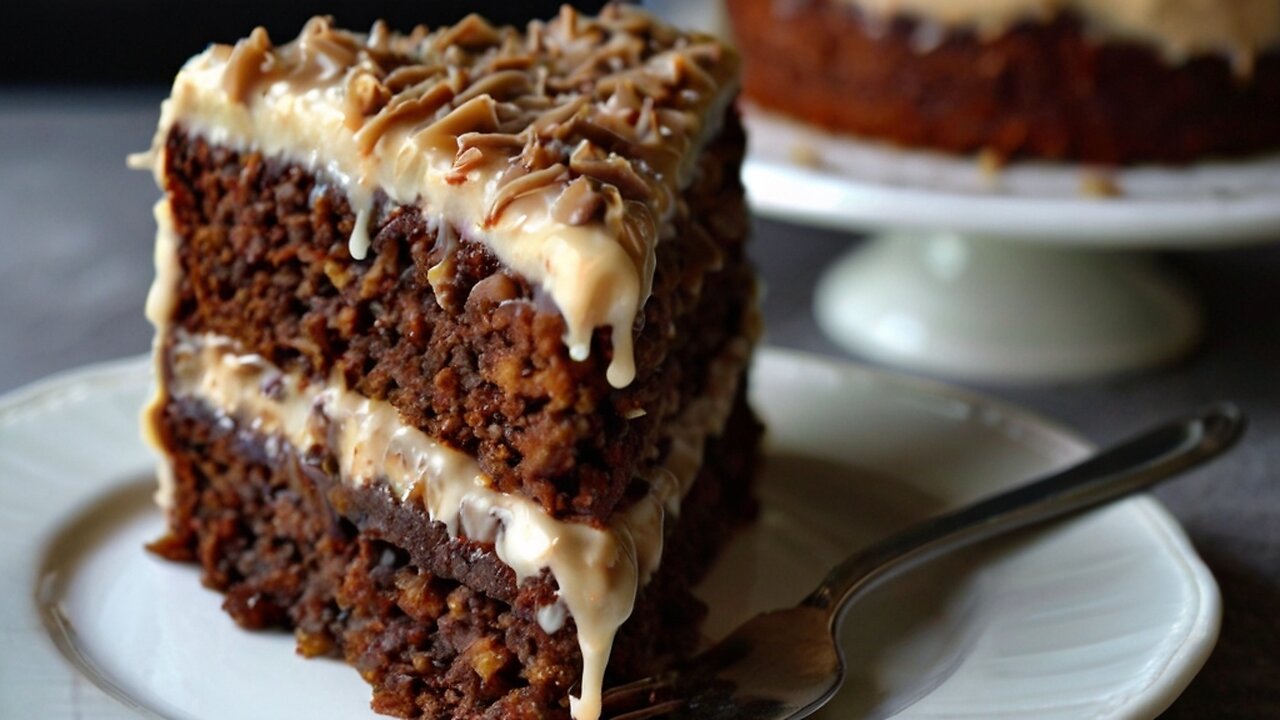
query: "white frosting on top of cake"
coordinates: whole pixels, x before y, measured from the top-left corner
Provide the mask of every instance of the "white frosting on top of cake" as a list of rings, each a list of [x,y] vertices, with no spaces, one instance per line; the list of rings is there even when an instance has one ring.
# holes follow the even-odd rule
[[[1250,56],[1280,43],[1280,0],[840,0],[883,17],[905,14],[950,25],[971,27],[984,34],[995,34],[1020,21],[1048,19],[1061,12],[1073,12],[1082,18],[1091,30],[1104,36],[1146,42],[1161,48],[1168,57],[1181,58],[1207,53],[1224,53],[1230,56]]]
[[[493,544],[497,556],[514,570],[519,581],[550,571],[558,586],[557,605],[546,606],[537,613],[544,630],[554,633],[563,623],[566,610],[576,623],[584,664],[580,698],[571,698],[572,715],[579,720],[592,720],[599,715],[604,674],[616,631],[630,615],[638,591],[657,570],[661,558],[665,517],[678,515],[680,504],[701,467],[706,440],[723,432],[750,352],[750,342],[744,338],[733,341],[712,364],[705,392],[664,428],[672,446],[664,463],[648,472],[649,493],[613,516],[605,528],[554,518],[530,498],[496,490],[473,457],[444,445],[402,421],[395,407],[344,388],[340,379],[318,384],[279,369],[261,356],[242,352],[234,341],[214,335],[191,335],[175,330],[169,391],[174,398],[195,398],[267,437],[282,437],[301,453],[320,444],[335,456],[342,481],[358,488],[382,481],[400,502],[421,502],[432,520],[443,523],[451,536]]]
[[[261,28],[234,46],[215,45],[190,60],[177,75],[149,155],[133,158],[135,166],[150,166],[163,186],[166,142],[174,128],[205,138],[210,143],[299,163],[343,187],[356,215],[349,246],[354,259],[366,257],[376,192],[399,204],[418,204],[489,248],[499,261],[549,295],[565,319],[568,351],[576,361],[588,357],[595,328],[610,327],[613,352],[607,379],[617,388],[634,380],[633,327],[652,285],[655,248],[691,179],[700,148],[718,132],[720,120],[736,92],[737,57],[710,36],[681,34],[630,7],[614,6],[592,19],[566,9],[553,22],[532,22],[526,32],[494,28],[475,16],[432,33],[392,34],[379,25],[368,36],[335,29],[326,18],[312,19],[296,41],[275,47]]]

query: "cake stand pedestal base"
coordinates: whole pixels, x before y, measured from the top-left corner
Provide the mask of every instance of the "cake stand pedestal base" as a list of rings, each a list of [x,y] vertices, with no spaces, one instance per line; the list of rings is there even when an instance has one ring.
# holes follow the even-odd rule
[[[850,351],[875,361],[924,372],[981,381],[1032,382],[1082,379],[1144,368],[1172,360],[1186,352],[1201,335],[1201,312],[1188,292],[1146,255],[950,233],[893,233],[874,237],[832,265],[821,278],[814,301],[818,324],[835,342]]]

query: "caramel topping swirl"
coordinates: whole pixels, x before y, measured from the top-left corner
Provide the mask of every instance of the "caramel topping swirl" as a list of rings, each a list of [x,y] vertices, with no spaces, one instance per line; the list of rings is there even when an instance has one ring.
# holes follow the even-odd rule
[[[660,229],[668,226],[681,190],[691,182],[699,149],[713,133],[736,88],[737,56],[709,36],[681,33],[626,5],[610,5],[592,19],[565,6],[554,20],[532,22],[523,30],[494,26],[475,14],[450,27],[399,34],[378,23],[367,35],[337,29],[329,18],[312,18],[294,41],[275,46],[261,27],[234,46],[214,46],[179,73],[161,130],[177,124],[244,147],[290,155],[343,180],[358,218],[350,243],[353,258],[363,259],[373,241],[366,226],[376,189],[399,203],[419,203],[490,247],[499,260],[547,291],[565,317],[570,356],[585,359],[595,327],[611,326],[613,351],[608,380],[621,388],[635,377],[631,349],[635,316],[648,298]]]
[[[573,201],[576,207],[608,208],[613,214],[645,213],[651,217],[622,227],[653,227],[670,209],[670,201],[689,170],[679,166],[695,141],[700,120],[699,103],[730,80],[737,61],[721,44],[707,37],[681,35],[631,8],[610,5],[598,18],[585,18],[567,6],[549,23],[534,21],[523,34],[512,28],[495,28],[477,14],[430,34],[394,35],[380,25],[368,37],[336,29],[328,18],[313,18],[294,42],[274,48],[261,27],[234,47],[225,78],[228,98],[243,103],[261,85],[282,80],[298,92],[341,80],[346,83],[350,112],[364,116],[352,119],[361,151],[372,154],[379,140],[394,127],[420,127],[427,142],[456,148],[455,169],[498,162],[520,163],[529,174],[520,176],[521,194],[529,192],[530,176],[564,193],[579,176],[598,181],[574,186],[574,196],[597,195],[591,202]],[[519,153],[516,142],[459,144],[460,135],[497,133],[519,138]],[[651,245],[657,238],[618,238],[624,246]],[[507,202],[495,202],[485,217],[501,212]],[[568,173],[540,173],[557,165],[568,166]],[[618,188],[618,195],[601,191],[606,185]],[[639,201],[633,206],[619,205],[622,199]]]

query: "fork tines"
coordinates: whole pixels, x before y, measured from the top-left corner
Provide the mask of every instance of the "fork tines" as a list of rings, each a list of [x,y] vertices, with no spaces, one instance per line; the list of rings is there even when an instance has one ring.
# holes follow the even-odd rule
[[[662,716],[683,708],[686,703],[684,699],[670,699],[668,691],[672,688],[672,680],[670,674],[666,674],[642,679],[606,690],[602,697],[603,717],[607,720],[645,720]]]
[[[666,715],[684,708],[686,701],[681,698],[660,703],[618,715],[609,715],[606,720],[646,720]]]

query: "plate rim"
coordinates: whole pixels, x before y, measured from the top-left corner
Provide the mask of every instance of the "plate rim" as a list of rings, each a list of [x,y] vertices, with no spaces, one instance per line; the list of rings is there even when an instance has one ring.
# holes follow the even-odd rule
[[[748,154],[741,171],[752,211],[766,218],[849,232],[880,232],[889,231],[932,232],[943,230],[1035,245],[1089,248],[1164,249],[1224,249],[1273,243],[1280,216],[1270,198],[1251,198],[1234,202],[1190,204],[1155,200],[1100,200],[969,195],[858,180]],[[813,199],[834,197],[843,202],[838,206]],[[913,215],[896,209],[910,205]]]
[[[1200,671],[1216,644],[1221,625],[1222,607],[1220,588],[1182,526],[1162,502],[1146,493],[1119,502],[1130,503],[1142,516],[1149,531],[1156,533],[1196,592],[1199,607],[1181,642],[1164,658],[1164,664],[1146,686],[1127,697],[1123,706],[1099,717],[1122,718],[1153,718],[1172,704]],[[844,378],[862,377],[878,386],[907,390],[955,400],[995,411],[1044,437],[1086,453],[1094,445],[1071,429],[1036,412],[975,391],[936,380],[896,372],[801,350],[768,345],[759,348],[755,363],[770,357],[784,362],[822,366]],[[25,413],[46,410],[56,402],[106,387],[151,380],[150,355],[134,355],[62,370],[0,394],[0,429],[20,421]],[[21,591],[34,604],[39,578],[31,578],[33,591]],[[63,656],[65,672],[72,674],[80,672]]]
[[[1280,208],[1275,203],[1275,183],[1280,182],[1280,152],[1263,152],[1240,158],[1211,157],[1185,165],[1150,163],[1114,166],[1076,161],[1014,160],[1004,167],[1021,175],[1022,192],[1007,192],[994,188],[955,189],[919,180],[921,173],[946,176],[983,174],[978,156],[896,144],[825,128],[744,98],[737,103],[745,125],[753,132],[741,172],[751,208],[765,217],[844,231],[952,232],[1037,245],[1142,249],[1227,248],[1271,242],[1280,228]],[[1052,185],[1078,184],[1086,177],[1114,178],[1144,186],[1182,187],[1182,193],[1102,197],[1027,189],[1026,175],[1053,178]],[[808,153],[870,153],[872,160],[839,160],[828,169],[778,151],[778,145],[808,148]],[[913,167],[910,174],[892,179],[843,171],[839,163],[856,162]],[[1229,183],[1200,185],[1206,174],[1227,175]],[[1259,173],[1270,179],[1258,188]]]
[[[1154,718],[1173,704],[1200,671],[1216,646],[1222,623],[1222,603],[1220,587],[1181,524],[1164,503],[1151,493],[1144,492],[1116,502],[1132,505],[1152,532],[1157,533],[1195,587],[1198,604],[1196,616],[1184,639],[1166,660],[1164,667],[1142,690],[1128,697],[1126,706],[1100,718],[1129,719]],[[1081,452],[1090,452],[1098,447],[1078,432],[1037,412],[983,393],[939,380],[895,371],[826,355],[765,344],[757,354],[788,357],[794,361],[822,365],[842,374],[869,377],[875,381],[993,409],[1044,436],[1076,446]]]

